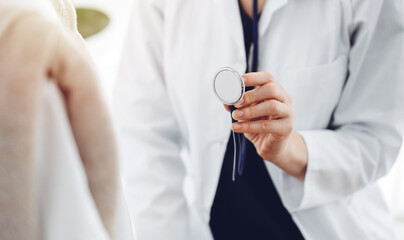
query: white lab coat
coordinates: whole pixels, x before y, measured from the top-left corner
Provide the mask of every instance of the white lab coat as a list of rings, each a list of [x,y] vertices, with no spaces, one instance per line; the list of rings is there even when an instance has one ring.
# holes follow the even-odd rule
[[[296,113],[295,128],[303,137],[307,145],[309,158],[305,182],[300,182],[269,162],[265,163],[282,201],[306,239],[394,239],[393,223],[375,181],[388,172],[395,160],[402,142],[404,119],[404,38],[403,5],[401,0],[336,0],[330,1],[268,0],[261,15],[259,26],[260,36],[259,71],[269,71],[292,96]],[[237,0],[172,1],[156,0],[135,0],[116,92],[115,105],[118,118],[129,204],[138,239],[210,239],[209,218],[230,131],[231,118],[213,94],[212,79],[219,67],[230,66],[242,73],[246,68],[242,27]]]

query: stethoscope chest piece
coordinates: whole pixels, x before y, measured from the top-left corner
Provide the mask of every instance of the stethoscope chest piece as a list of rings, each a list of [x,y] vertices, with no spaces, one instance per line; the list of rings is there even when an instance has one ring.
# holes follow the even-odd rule
[[[233,69],[228,67],[224,67],[217,71],[214,78],[213,85],[214,92],[215,94],[221,102],[227,105],[233,105],[240,101],[243,97],[245,92],[245,85],[242,77],[237,71]]]
[[[231,113],[235,110],[234,104],[238,103],[243,98],[245,91],[245,84],[243,79],[239,73],[235,70],[229,67],[225,67],[220,69],[216,72],[213,83],[213,88],[215,94],[221,102],[229,106]],[[240,133],[232,132],[233,136],[234,148],[233,171],[232,176],[232,180],[235,181],[239,180],[243,170],[244,163],[243,159],[242,144],[242,137]],[[237,122],[232,117],[232,123]]]

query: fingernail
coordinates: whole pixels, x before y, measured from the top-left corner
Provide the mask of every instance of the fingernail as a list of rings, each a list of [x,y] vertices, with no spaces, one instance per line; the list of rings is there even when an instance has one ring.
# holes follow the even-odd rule
[[[233,125],[233,129],[237,130],[240,129],[241,129],[241,125],[237,123],[234,123]]]
[[[235,103],[235,107],[238,108],[238,107],[242,106],[243,102],[244,104],[244,99],[241,99],[236,105]]]
[[[234,113],[236,117],[243,117],[244,115],[244,111],[240,110],[236,110]]]
[[[243,75],[242,78],[244,82],[244,84],[247,80]]]

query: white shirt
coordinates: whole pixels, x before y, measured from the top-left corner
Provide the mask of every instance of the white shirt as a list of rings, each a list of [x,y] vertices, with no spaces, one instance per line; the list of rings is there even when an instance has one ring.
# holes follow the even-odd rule
[[[93,239],[106,240],[110,239],[103,225],[96,206],[89,189],[86,174],[74,138],[60,91],[53,82],[49,82],[42,88],[41,111],[40,111],[36,137],[36,155],[35,160],[36,166],[35,191],[35,195],[37,214],[37,239],[50,240],[54,239],[63,240],[75,239],[80,240]]]
[[[303,136],[308,148],[308,164],[305,182],[300,182],[269,162],[265,163],[282,201],[306,239],[394,239],[393,223],[375,181],[388,172],[395,160],[402,142],[404,111],[404,58],[404,41],[403,2],[399,0],[336,0],[328,1],[268,0],[264,8],[259,23],[260,40],[259,70],[270,72],[291,95],[296,112],[295,129]],[[219,67],[230,66],[242,73],[246,68],[243,35],[237,0],[172,1],[156,0],[136,0],[134,7],[116,92],[116,110],[118,117],[130,209],[138,239],[210,239],[209,218],[230,131],[231,118],[215,97],[212,88],[212,78]]]

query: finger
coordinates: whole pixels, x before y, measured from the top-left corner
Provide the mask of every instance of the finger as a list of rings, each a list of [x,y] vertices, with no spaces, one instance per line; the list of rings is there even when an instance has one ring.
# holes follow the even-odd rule
[[[232,115],[235,120],[250,120],[261,117],[268,117],[268,119],[273,119],[284,118],[288,117],[291,113],[291,107],[286,104],[273,99],[265,101],[255,105],[250,105],[250,106],[235,110]]]
[[[234,132],[243,133],[264,134],[267,133],[275,135],[280,137],[289,135],[290,133],[293,129],[293,121],[289,118],[284,118],[286,119],[274,120],[269,120],[251,121],[237,122],[232,124],[232,129]]]
[[[230,107],[228,105],[224,104],[223,105],[226,110],[226,111],[230,112]]]
[[[242,76],[244,80],[245,87],[254,86],[260,86],[265,84],[269,82],[274,82],[275,80],[271,74],[267,72],[252,72],[254,73],[249,73],[245,74]]]
[[[270,82],[250,91],[246,92],[243,98],[240,102],[235,105],[238,109],[242,107],[247,106],[253,103],[263,101],[269,99],[275,99],[281,102],[289,102],[289,95],[278,83],[274,82]]]

